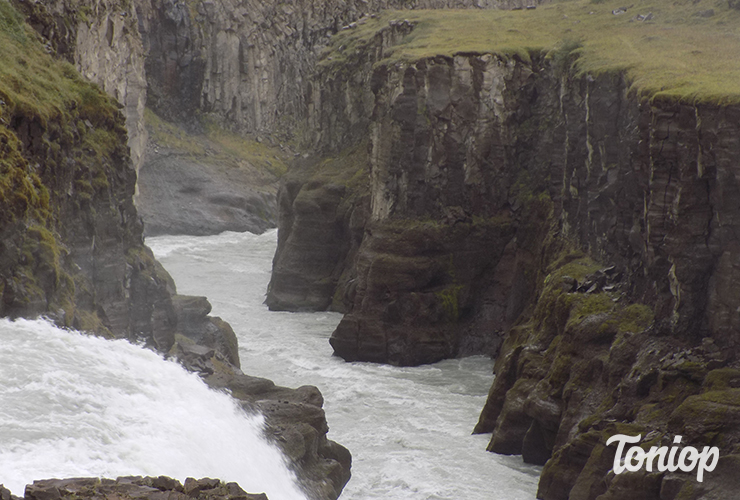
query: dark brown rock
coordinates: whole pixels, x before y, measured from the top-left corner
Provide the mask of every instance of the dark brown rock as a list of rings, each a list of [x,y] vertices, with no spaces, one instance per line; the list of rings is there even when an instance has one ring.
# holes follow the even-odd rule
[[[280,448],[290,461],[290,466],[295,472],[301,485],[317,499],[336,499],[350,478],[351,456],[346,448],[326,438],[329,429],[323,409],[323,397],[316,387],[304,386],[294,389],[276,386],[272,381],[243,374],[240,369],[231,364],[216,350],[199,345],[183,342],[177,344],[177,356],[187,368],[200,374],[213,389],[228,389],[233,397],[240,400],[245,412],[261,412],[265,417],[265,436]]]
[[[461,54],[384,64],[387,48],[409,33],[389,25],[346,61],[324,64],[316,79],[311,121],[321,133],[314,138],[315,155],[334,158],[341,151],[368,142],[367,183],[354,188],[370,195],[353,205],[365,207],[364,223],[351,229],[325,179],[298,162],[282,190],[279,244],[270,292],[283,307],[340,304],[346,313],[330,340],[336,353],[346,359],[403,364],[425,363],[501,345],[495,369],[496,377],[475,432],[494,432],[488,449],[504,453],[524,453],[526,459],[544,465],[539,499],[659,498],[662,476],[649,474],[606,477],[613,452],[604,443],[610,434],[628,432],[664,442],[683,431],[695,445],[716,445],[729,454],[737,452],[736,394],[726,367],[736,368],[740,299],[736,286],[740,262],[737,166],[740,161],[738,107],[642,100],[631,93],[625,74],[582,75],[552,66],[540,53],[526,60],[500,60],[494,54]],[[317,240],[344,250],[322,262]],[[304,246],[310,256],[287,273],[283,263],[300,263]],[[321,272],[306,271],[309,262],[320,263]],[[688,491],[672,482],[664,491]]]
[[[184,487],[179,481],[165,476],[149,477],[132,476],[130,477],[120,477],[116,480],[92,478],[56,479],[36,481],[26,487],[25,500],[92,500],[102,498],[115,498],[123,500],[267,500],[265,493],[254,494],[246,493],[235,483],[223,483],[217,479],[204,478],[200,479],[187,478]]]

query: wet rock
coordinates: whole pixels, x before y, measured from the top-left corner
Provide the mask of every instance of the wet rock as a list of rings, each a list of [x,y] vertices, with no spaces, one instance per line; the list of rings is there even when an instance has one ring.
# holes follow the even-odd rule
[[[209,347],[218,351],[228,362],[236,367],[240,367],[237,338],[230,325],[219,318],[208,316],[211,310],[211,305],[205,297],[174,295],[172,300],[176,321],[175,333],[182,339],[178,348],[185,355],[202,355],[188,346],[188,340],[197,345],[198,349]]]
[[[304,386],[294,389],[276,386],[271,380],[248,376],[222,358],[219,353],[201,346],[191,346],[179,356],[187,356],[184,361],[185,366],[201,375],[209,386],[215,389],[227,389],[233,397],[239,400],[244,410],[251,413],[260,412],[265,416],[264,436],[279,447],[290,460],[290,467],[295,471],[301,485],[317,499],[336,499],[349,479],[351,467],[351,456],[347,448],[327,439],[328,425],[322,408],[324,400],[319,390],[312,386]]]
[[[106,498],[115,498],[123,500],[197,500],[268,500],[264,493],[256,494],[245,493],[236,483],[224,483],[217,479],[204,478],[200,479],[187,478],[183,487],[179,481],[165,476],[149,477],[133,476],[129,477],[120,477],[116,480],[92,478],[55,479],[36,481],[26,487],[24,500],[80,500]]]
[[[192,496],[195,496],[199,493],[205,490],[210,490],[220,486],[221,483],[218,479],[204,478],[197,480],[193,478],[187,478],[183,486],[185,494]]]
[[[3,500],[21,500],[19,499],[21,498],[14,495],[13,496],[9,489],[4,488],[2,484],[0,484],[0,498]]]

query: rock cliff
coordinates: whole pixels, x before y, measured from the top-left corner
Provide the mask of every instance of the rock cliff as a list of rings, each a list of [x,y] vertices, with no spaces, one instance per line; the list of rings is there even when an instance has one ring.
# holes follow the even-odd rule
[[[327,427],[319,391],[311,386],[295,390],[276,387],[269,381],[246,376],[240,371],[236,337],[227,322],[208,316],[210,305],[205,298],[177,295],[174,283],[143,242],[143,227],[133,203],[136,175],[127,145],[123,108],[99,87],[79,74],[71,63],[52,58],[51,40],[57,40],[60,52],[66,37],[42,37],[25,25],[24,16],[3,0],[0,4],[0,158],[0,315],[6,317],[47,317],[59,325],[111,337],[140,342],[164,354],[176,356],[186,368],[198,372],[213,388],[230,390],[251,409],[258,406],[267,416],[267,436],[285,449],[300,480],[313,499],[336,498],[349,478],[350,455],[343,447],[326,439]],[[72,10],[69,19],[51,17],[55,26],[73,26],[84,10]],[[29,19],[48,14],[39,4],[33,4]]]
[[[150,106],[164,118],[198,127],[193,119],[196,111],[203,112],[228,128],[257,135],[270,134],[286,139],[305,135],[302,122],[311,107],[311,77],[320,52],[326,47],[330,36],[362,18],[388,8],[512,8],[537,3],[527,0],[326,0],[322,1],[302,0],[279,2],[260,0],[236,1],[136,0],[144,44],[148,51],[147,66]]]
[[[347,312],[330,340],[337,354],[347,359],[415,365],[465,353],[498,351],[495,380],[475,432],[493,432],[489,451],[523,455],[527,462],[545,464],[537,497],[544,499],[606,499],[631,497],[663,500],[731,497],[735,480],[719,471],[700,484],[688,474],[643,471],[615,476],[611,471],[615,449],[604,444],[613,433],[641,434],[649,444],[671,444],[677,434],[693,446],[719,446],[722,456],[718,470],[729,471],[737,461],[737,297],[734,290],[736,171],[740,154],[737,105],[717,99],[641,93],[634,74],[622,68],[590,72],[577,64],[583,45],[568,39],[546,50],[475,51],[416,56],[429,50],[413,15],[407,20],[385,17],[362,35],[342,37],[319,66],[309,123],[320,133],[314,136],[315,158],[297,164],[286,177],[279,192],[280,237],[267,304],[276,309],[333,308]],[[404,52],[393,49],[402,40]]]
[[[26,16],[28,23],[44,37],[48,51],[72,63],[83,76],[96,83],[121,104],[124,115],[130,153],[136,172],[141,167],[146,143],[146,131],[144,125],[147,83],[145,72],[145,55],[138,31],[137,14],[133,3],[107,0],[85,0],[81,1],[49,0],[31,2],[19,0],[12,0],[12,4]]]

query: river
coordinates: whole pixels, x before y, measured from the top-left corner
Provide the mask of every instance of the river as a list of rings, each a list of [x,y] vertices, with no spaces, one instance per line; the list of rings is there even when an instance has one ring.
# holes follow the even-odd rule
[[[284,386],[317,385],[324,396],[330,438],[349,448],[353,456],[352,478],[342,494],[344,500],[396,499],[401,500],[534,500],[540,468],[523,464],[520,457],[501,456],[484,451],[490,435],[470,435],[492,382],[492,361],[484,357],[471,357],[411,368],[402,368],[366,363],[347,363],[333,355],[328,339],[342,315],[334,313],[304,313],[270,312],[263,304],[276,244],[276,230],[261,235],[229,232],[207,237],[165,236],[147,239],[155,254],[176,281],[179,294],[206,295],[213,306],[212,313],[230,322],[239,339],[242,368],[245,373],[266,377]]]
[[[365,363],[347,363],[333,356],[327,340],[341,316],[333,313],[288,313],[268,311],[263,302],[276,243],[276,231],[263,234],[229,233],[208,237],[165,236],[146,240],[177,282],[179,294],[206,295],[213,305],[213,314],[228,320],[239,337],[242,368],[248,374],[269,378],[284,386],[317,385],[324,395],[330,438],[349,448],[353,456],[352,478],[342,494],[342,500],[534,500],[540,468],[523,464],[520,457],[501,456],[484,452],[489,435],[470,436],[491,383],[492,361],[483,357],[471,357],[408,369]],[[247,491],[266,492],[271,500],[303,500],[277,451],[260,438],[261,417],[244,415],[227,395],[209,390],[197,377],[151,351],[122,341],[108,341],[56,328],[48,322],[0,319],[0,483],[22,496],[24,485],[36,479],[82,476],[167,475],[180,479],[209,476],[239,482]]]

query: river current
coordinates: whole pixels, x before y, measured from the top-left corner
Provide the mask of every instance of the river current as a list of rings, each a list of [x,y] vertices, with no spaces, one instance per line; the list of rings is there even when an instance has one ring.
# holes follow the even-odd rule
[[[213,306],[212,314],[229,321],[239,338],[242,368],[245,373],[266,377],[284,386],[317,385],[324,396],[330,438],[349,448],[353,456],[352,478],[342,494],[344,500],[396,499],[401,500],[534,500],[540,468],[522,464],[521,458],[496,455],[485,451],[490,435],[471,436],[492,381],[492,361],[484,357],[471,357],[411,368],[401,368],[368,363],[347,363],[333,355],[328,339],[342,316],[335,313],[304,313],[270,312],[263,304],[278,234],[273,230],[261,235],[246,233],[228,233],[206,237],[166,236],[146,239],[155,254],[176,281],[179,294],[206,295]]]
[[[470,436],[492,380],[492,360],[474,356],[411,369],[364,363],[347,363],[333,356],[327,340],[341,317],[335,313],[271,313],[263,304],[276,242],[275,230],[264,234],[230,233],[207,237],[164,236],[146,240],[176,281],[179,294],[205,295],[213,305],[213,313],[231,324],[239,338],[242,369],[248,374],[269,378],[284,386],[317,385],[323,393],[331,438],[349,448],[353,456],[353,476],[340,498],[356,500],[526,500],[534,498],[540,468],[524,465],[519,457],[506,457],[485,452],[488,435]],[[243,414],[227,396],[210,390],[193,374],[147,350],[121,341],[111,342],[55,328],[44,321],[0,321],[0,481],[18,496],[33,479],[82,476],[167,475],[180,479],[209,476],[239,482],[247,491],[266,492],[271,500],[303,500],[276,449],[260,439],[261,418]]]

